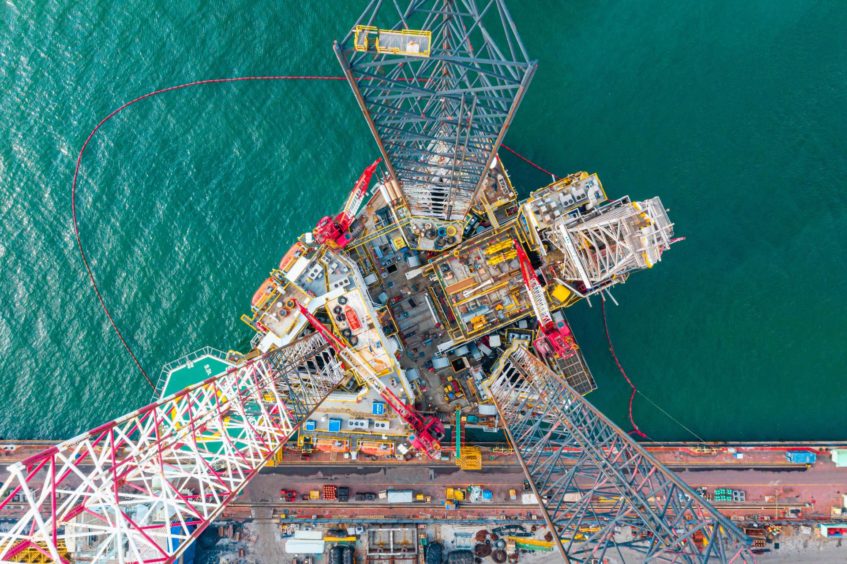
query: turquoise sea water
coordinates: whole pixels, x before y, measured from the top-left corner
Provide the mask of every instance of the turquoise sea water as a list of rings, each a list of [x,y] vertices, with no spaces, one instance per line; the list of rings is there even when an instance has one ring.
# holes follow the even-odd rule
[[[709,439],[843,439],[845,426],[847,219],[844,190],[847,167],[846,3],[766,0],[746,2],[511,2],[512,13],[540,69],[505,141],[555,172],[598,171],[610,196],[662,197],[685,240],[653,270],[637,275],[614,293],[622,306],[608,310],[617,353],[642,392],[698,434]],[[209,10],[190,3],[97,2],[80,4],[7,1],[0,10],[0,129],[0,352],[0,436],[55,439],[76,433],[149,401],[149,390],[115,337],[91,291],[71,233],[70,185],[77,152],[93,125],[121,103],[153,89],[203,78],[268,74],[339,74],[330,44],[351,26],[362,6],[357,2],[263,2],[242,0]],[[335,208],[376,149],[346,84],[310,82],[205,86],[144,101],[107,124],[93,141],[83,163],[79,197],[82,235],[104,295],[147,370],[156,375],[161,364],[203,345],[245,349],[251,333],[238,319],[256,289],[296,235]],[[608,355],[598,309],[583,304],[568,313],[601,388],[589,398],[626,428],[628,389]],[[656,439],[691,439],[689,434],[640,396],[634,410],[640,427]],[[543,175],[505,154],[514,181],[524,193],[548,181]]]

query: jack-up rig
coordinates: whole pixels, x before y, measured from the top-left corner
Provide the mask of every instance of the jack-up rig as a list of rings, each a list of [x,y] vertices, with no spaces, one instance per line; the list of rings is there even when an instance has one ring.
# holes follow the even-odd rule
[[[402,3],[372,0],[350,33],[333,48],[379,149],[384,172],[378,175],[379,159],[364,171],[341,212],[300,237],[253,297],[251,314],[242,317],[257,333],[250,353],[228,358],[229,369],[180,389],[163,386],[155,402],[11,466],[0,490],[0,516],[14,515],[14,522],[0,533],[0,559],[7,561],[32,551],[54,561],[171,562],[184,552],[297,433],[301,449],[320,449],[327,439],[353,456],[366,445],[317,430],[315,415],[342,392],[359,404],[389,406],[383,420],[351,420],[347,423],[400,438],[385,449],[400,458],[438,456],[446,420],[461,409],[491,408],[507,435],[564,561],[752,561],[747,536],[582,397],[595,385],[562,310],[584,299],[606,298],[611,287],[658,263],[673,241],[673,226],[659,198],[608,200],[597,175],[580,172],[552,182],[520,202],[497,152],[536,69],[502,0],[413,0]],[[460,360],[474,399],[442,411],[426,402],[422,374],[439,372],[452,354]],[[378,184],[362,210],[373,176]]]

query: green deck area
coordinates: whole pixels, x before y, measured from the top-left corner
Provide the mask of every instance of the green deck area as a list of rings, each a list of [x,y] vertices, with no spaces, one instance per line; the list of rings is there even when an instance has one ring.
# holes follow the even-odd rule
[[[171,362],[163,367],[156,393],[157,399],[163,398],[175,393],[191,385],[223,372],[232,365],[226,358],[225,353],[209,347],[204,348]]]

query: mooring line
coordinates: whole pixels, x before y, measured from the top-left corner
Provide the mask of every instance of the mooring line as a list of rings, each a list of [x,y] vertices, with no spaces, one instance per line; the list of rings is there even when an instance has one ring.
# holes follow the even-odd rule
[[[174,91],[202,85],[254,81],[309,80],[324,80],[328,81],[345,80],[343,76],[305,75],[271,75],[269,76],[254,76],[221,78],[200,80],[155,90],[137,97],[125,103],[100,120],[88,135],[79,152],[73,176],[71,195],[71,203],[74,232],[81,257],[92,287],[115,333],[150,387],[154,390],[156,386],[127,341],[114,319],[98,286],[82,242],[78,224],[76,200],[77,185],[83,156],[91,140],[104,124],[128,108],[148,98]]]

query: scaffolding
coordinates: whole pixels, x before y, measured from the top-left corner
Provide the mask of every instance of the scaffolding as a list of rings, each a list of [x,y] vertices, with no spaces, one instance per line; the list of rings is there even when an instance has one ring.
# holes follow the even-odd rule
[[[400,184],[405,202],[412,216],[441,221],[462,221],[468,212],[536,68],[536,63],[530,60],[503,0],[492,0],[479,6],[474,0],[409,0],[400,3],[372,0],[350,33],[333,48],[380,149],[392,179]]]
[[[736,525],[720,513],[607,418],[522,345],[512,345],[503,355],[486,383],[502,420],[506,431],[552,531],[556,531],[556,546],[567,561],[617,561],[730,562],[751,562],[750,541]]]

